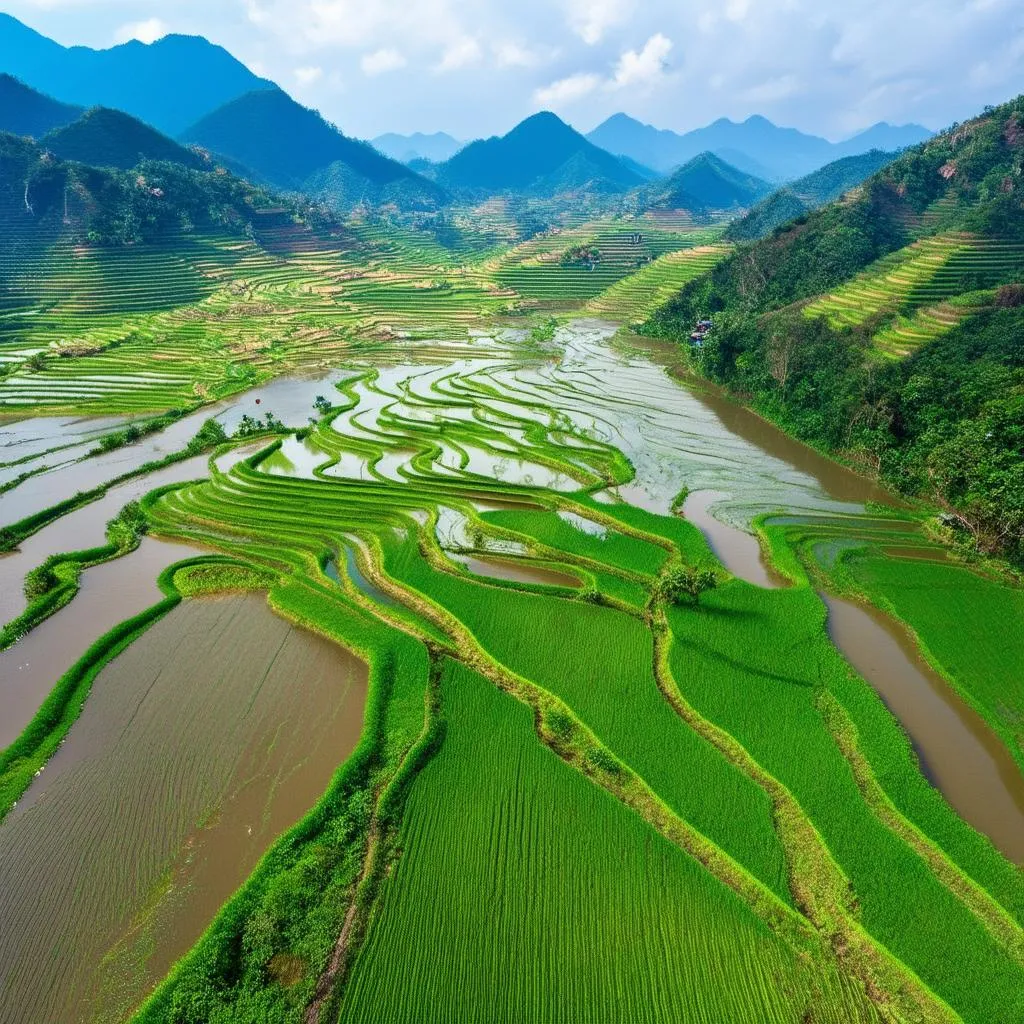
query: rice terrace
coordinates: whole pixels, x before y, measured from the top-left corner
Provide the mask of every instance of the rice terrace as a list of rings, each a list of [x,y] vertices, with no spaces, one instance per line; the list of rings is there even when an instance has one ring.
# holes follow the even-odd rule
[[[47,34],[0,13],[0,1024],[295,1022],[527,1024],[1013,1024],[1024,1016],[1024,96],[939,130],[881,123],[835,142],[754,116],[674,133],[614,112],[585,136],[561,117],[562,104],[649,103],[693,78],[679,46],[622,15],[620,46],[592,5],[569,4],[559,49],[456,41],[389,107],[389,82],[410,79],[444,23],[427,4],[368,3],[361,64],[347,4],[290,5],[308,23],[291,59],[336,59],[374,84],[349,92],[313,63],[293,75],[298,103],[254,55],[285,8],[179,13],[120,27],[101,4],[81,4],[110,37],[94,37],[82,14],[22,4]],[[311,109],[313,97],[345,117],[464,124],[461,136],[389,133],[361,143]],[[512,103],[487,75],[537,77],[529,113],[501,136],[471,128],[487,102]],[[1014,34],[1007,8],[939,1],[933,18],[973,17],[963,41]],[[613,65],[543,85],[546,63],[605,47]],[[699,19],[701,33],[753,32],[763,14],[741,4]],[[479,76],[480,104],[458,111],[445,91],[452,75]],[[941,90],[919,116],[938,128],[963,109]],[[808,86],[805,124],[831,125]],[[780,119],[800,108],[751,88]],[[197,32],[244,49],[250,66]]]

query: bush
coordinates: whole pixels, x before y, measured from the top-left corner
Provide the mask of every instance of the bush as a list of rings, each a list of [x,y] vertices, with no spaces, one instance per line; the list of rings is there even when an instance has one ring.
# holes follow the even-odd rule
[[[26,575],[24,583],[24,595],[29,602],[33,601],[55,589],[61,583],[49,562],[43,565],[32,570]]]
[[[131,501],[125,505],[116,517],[108,522],[106,532],[108,542],[120,551],[127,551],[134,547],[147,529],[148,524],[139,502]]]
[[[547,710],[544,715],[544,723],[552,734],[564,742],[568,742],[575,733],[576,725],[572,718],[563,712],[556,710]]]
[[[659,580],[657,593],[661,598],[676,604],[680,603],[685,599],[697,604],[702,593],[717,587],[718,581],[715,572],[710,569],[696,569],[685,565],[670,570]]]
[[[197,454],[205,450],[216,446],[227,441],[228,437],[223,427],[217,420],[211,418],[206,420],[197,433],[187,446],[187,450],[190,455]]]

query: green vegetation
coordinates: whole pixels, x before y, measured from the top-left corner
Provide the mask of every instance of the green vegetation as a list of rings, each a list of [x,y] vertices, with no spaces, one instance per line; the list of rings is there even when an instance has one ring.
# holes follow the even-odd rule
[[[232,409],[235,437],[270,438],[260,451],[127,505],[108,527],[106,547],[50,558],[27,576],[28,628],[74,595],[82,567],[129,552],[146,531],[212,552],[166,570],[163,601],[103,637],[57,684],[24,734],[0,756],[0,814],[9,810],[70,729],[100,668],[179,600],[246,590],[265,593],[273,611],[357,653],[372,669],[363,736],[313,810],[266,852],[255,872],[137,1013],[142,1024],[394,1019],[587,1019],[690,1020],[990,1022],[1024,1016],[1024,877],[927,784],[901,726],[829,642],[815,584],[826,578],[868,595],[914,627],[929,655],[1013,745],[1020,743],[1019,644],[983,651],[986,619],[1020,617],[1019,591],[958,566],[841,554],[875,529],[901,541],[920,525],[907,514],[848,515],[842,523],[763,516],[756,526],[790,587],[764,590],[729,575],[694,524],[617,501],[618,488],[656,478],[675,514],[693,481],[633,459],[655,410],[627,359],[603,383],[561,318],[575,311],[633,321],[688,339],[697,318],[714,321],[693,357],[705,373],[741,389],[800,436],[873,464],[884,477],[960,510],[948,526],[984,549],[1018,551],[1024,522],[1018,296],[1011,239],[1001,248],[976,212],[994,197],[958,196],[972,214],[955,223],[911,153],[853,198],[759,244],[728,250],[716,229],[648,218],[572,221],[499,249],[493,237],[534,208],[497,201],[489,230],[453,220],[401,227],[371,216],[336,225],[302,202],[280,207],[229,176],[172,168],[183,195],[170,219],[104,234],[100,218],[138,212],[126,177],[51,161],[9,142],[23,172],[56,182],[48,211],[5,251],[1,355],[15,368],[0,381],[0,408],[21,413],[160,413],[114,427],[98,447],[112,452],[183,410],[256,389],[289,370],[348,368],[301,391],[298,433],[277,418],[278,397]],[[964,317],[902,359],[883,356],[882,332],[970,294]],[[116,198],[64,226],[59,199],[70,180],[109,185]],[[7,547],[109,487],[109,483],[5,528]],[[212,415],[173,460],[226,447],[226,431]],[[199,196],[228,198],[200,222],[181,213]],[[0,181],[16,206],[15,174]]]
[[[638,200],[641,209],[684,210],[699,214],[723,210],[748,208],[770,191],[771,187],[768,183],[729,164],[711,152],[706,152],[695,157],[676,170],[665,180],[656,182],[642,189]]]
[[[856,196],[808,215],[761,241],[740,247],[732,256],[692,282],[648,320],[646,331],[685,340],[697,321],[711,315],[715,328],[693,352],[694,364],[704,374],[751,398],[758,410],[811,444],[835,452],[907,493],[955,510],[978,551],[1024,558],[1024,487],[1021,476],[1021,323],[1015,298],[1024,270],[1024,204],[1014,176],[1024,143],[1024,99],[1017,99],[905,153],[868,181]]]
[[[86,112],[81,118],[68,125],[56,128],[40,138],[40,145],[61,159],[102,167],[112,167],[129,170],[145,161],[165,161],[178,163],[196,170],[204,169],[206,163],[201,157],[134,118],[119,111],[98,107]]]
[[[799,179],[784,186],[757,203],[746,215],[731,224],[727,231],[728,240],[737,242],[750,241],[763,238],[784,225],[843,196],[895,159],[895,154],[876,149],[866,153],[840,158]]]
[[[591,784],[535,742],[529,711],[464,667],[448,663],[441,685],[446,727],[444,744],[414,784],[399,840],[401,851],[340,1006],[344,1021],[379,1020],[384,1005],[395,1019],[440,1020],[471,1018],[576,1019],[614,1006],[617,1018],[641,1021],[793,1020],[813,1004],[821,1021],[871,1019],[869,1008],[834,977],[810,977],[790,947],[769,932],[739,899],[605,792]],[[414,949],[445,949],[442,958],[410,956]],[[711,988],[721,993],[711,1006],[704,999]],[[537,851],[541,856],[524,858],[519,850]]]
[[[717,587],[718,581],[716,573],[712,570],[680,566],[672,569],[659,579],[657,589],[658,596],[667,601],[677,604],[687,601],[697,606],[702,594]]]
[[[1008,625],[1019,622],[1024,611],[1024,595],[1019,586],[982,576],[960,565],[887,558],[875,553],[846,559],[844,567],[849,575],[849,583],[911,627],[929,659],[993,725],[1024,770],[1024,636]]]

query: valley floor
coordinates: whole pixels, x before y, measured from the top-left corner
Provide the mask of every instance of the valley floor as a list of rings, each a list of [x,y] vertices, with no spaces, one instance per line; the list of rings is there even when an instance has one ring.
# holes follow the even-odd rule
[[[600,282],[558,262],[574,237],[548,237],[447,270],[400,238],[371,265],[331,252],[286,259],[217,243],[187,264],[205,289],[157,311],[87,310],[106,290],[83,284],[83,311],[46,307],[29,347],[47,346],[62,322],[98,351],[28,363],[0,382],[0,522],[5,540],[0,667],[0,919],[0,1021],[75,1019],[145,1022],[517,1020],[752,1022],[994,1021],[1024,1019],[1024,775],[1019,588],[956,563],[922,528],[922,514],[730,404],[670,376],[678,351],[620,333],[726,252],[711,234],[644,231],[641,254],[628,250]],[[881,682],[836,618],[842,600],[893,642]],[[892,695],[922,679],[951,725],[942,743]],[[714,585],[689,601],[669,586],[700,569]]]

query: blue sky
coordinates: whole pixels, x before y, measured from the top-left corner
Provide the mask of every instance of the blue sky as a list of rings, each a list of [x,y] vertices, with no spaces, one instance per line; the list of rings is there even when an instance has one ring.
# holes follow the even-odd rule
[[[536,109],[552,109],[584,131],[619,109],[659,126],[684,131],[725,115],[737,119],[759,112],[778,122],[838,140],[877,121],[916,121],[936,129],[1024,91],[1024,2],[1016,0],[552,0],[3,0],[3,9],[63,43],[103,47],[134,37],[148,42],[169,31],[206,35],[352,134],[368,138],[385,131],[445,130],[463,139],[503,131]]]

